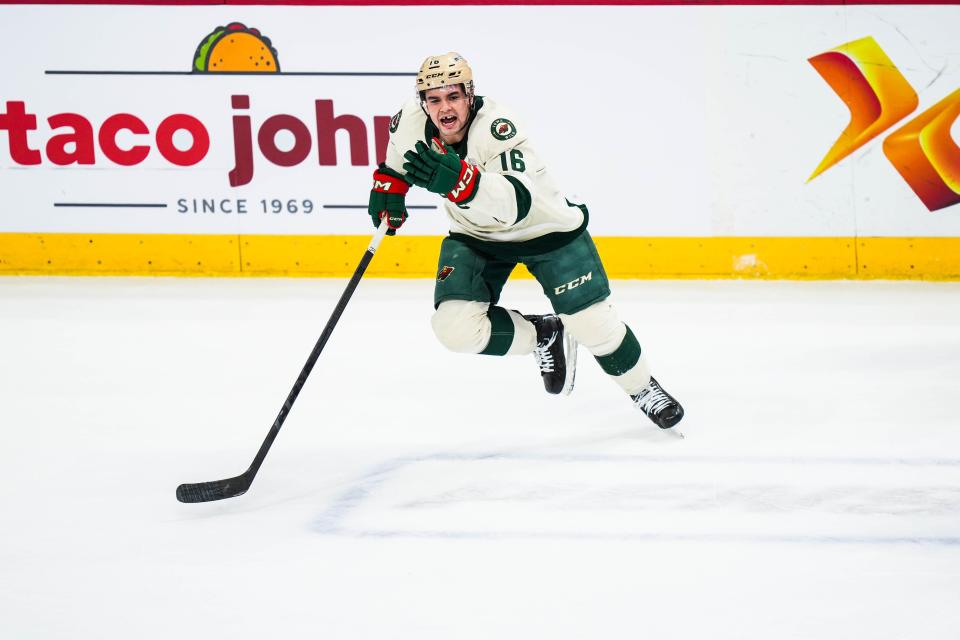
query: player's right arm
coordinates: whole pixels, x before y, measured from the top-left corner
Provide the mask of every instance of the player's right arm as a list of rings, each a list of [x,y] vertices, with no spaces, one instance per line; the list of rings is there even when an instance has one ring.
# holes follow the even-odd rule
[[[373,173],[373,185],[370,193],[368,205],[368,212],[375,227],[379,227],[382,220],[391,228],[386,233],[393,236],[406,219],[408,215],[405,203],[405,196],[410,186],[401,174],[391,169],[382,162]]]
[[[390,138],[387,148],[386,162],[380,163],[374,171],[373,182],[368,205],[368,211],[374,226],[378,227],[382,218],[386,219],[387,223],[390,227],[388,234],[392,236],[408,217],[405,201],[405,197],[410,185],[409,181],[403,174],[403,159],[400,150],[416,127],[416,115],[420,110],[416,103],[407,102],[391,120],[390,127]],[[423,130],[422,121],[419,128]]]

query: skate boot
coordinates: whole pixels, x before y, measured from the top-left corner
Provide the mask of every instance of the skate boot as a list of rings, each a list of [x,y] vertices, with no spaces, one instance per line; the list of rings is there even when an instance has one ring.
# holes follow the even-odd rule
[[[533,315],[523,316],[536,327],[537,341],[533,353],[541,374],[547,393],[568,395],[573,389],[575,377],[577,348],[577,343],[565,330],[559,316],[551,315]]]
[[[662,429],[668,429],[679,423],[684,414],[682,406],[660,386],[656,380],[651,377],[649,384],[637,394],[631,396],[634,402],[635,407],[640,410]]]

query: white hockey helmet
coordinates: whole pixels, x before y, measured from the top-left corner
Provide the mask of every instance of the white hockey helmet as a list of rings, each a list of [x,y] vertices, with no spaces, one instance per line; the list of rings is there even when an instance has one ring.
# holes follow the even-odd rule
[[[416,93],[423,107],[426,90],[459,84],[463,84],[466,95],[472,105],[474,95],[474,87],[472,70],[466,60],[459,54],[455,52],[449,52],[444,54],[429,56],[423,62],[417,75],[416,84]]]

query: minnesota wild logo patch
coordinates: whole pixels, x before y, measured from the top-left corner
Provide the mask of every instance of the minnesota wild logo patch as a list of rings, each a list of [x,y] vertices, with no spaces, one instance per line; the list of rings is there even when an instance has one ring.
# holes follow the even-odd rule
[[[400,121],[402,112],[402,110],[398,112],[391,118],[389,126],[389,131],[391,134],[396,132],[399,126]]]
[[[450,266],[443,266],[440,270],[437,277],[437,281],[444,281],[448,277],[454,272],[455,268]]]
[[[491,132],[493,136],[499,140],[506,140],[516,136],[516,127],[509,119],[503,118],[498,118],[491,124]]]

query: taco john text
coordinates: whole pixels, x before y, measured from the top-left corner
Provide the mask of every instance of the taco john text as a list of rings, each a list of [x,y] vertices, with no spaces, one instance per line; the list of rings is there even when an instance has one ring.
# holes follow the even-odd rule
[[[154,149],[170,164],[185,167],[196,165],[206,157],[211,144],[209,131],[200,119],[188,114],[172,114],[162,119],[152,130],[143,119],[128,113],[117,113],[106,118],[95,131],[91,120],[77,113],[58,113],[45,118],[51,134],[42,149],[31,144],[29,133],[38,130],[38,116],[28,111],[25,101],[6,101],[4,110],[0,114],[0,132],[7,132],[9,158],[19,166],[43,165],[43,159],[56,166],[95,165],[98,161],[97,150],[108,161],[121,166],[135,166],[145,161]],[[345,130],[349,136],[350,164],[354,166],[370,165],[367,124],[358,116],[350,114],[335,115],[333,100],[319,99],[314,102],[315,126],[313,133],[305,122],[290,114],[275,114],[263,120],[256,129],[256,146],[263,158],[276,166],[293,167],[305,161],[315,146],[318,164],[322,166],[337,166],[336,133]],[[249,95],[231,95],[234,165],[228,174],[229,185],[237,187],[250,183],[254,175],[254,121],[247,111],[251,108]],[[376,163],[384,161],[389,137],[390,116],[374,116],[373,123]],[[282,130],[292,135],[294,142],[290,149],[281,149],[276,142],[276,137]],[[190,139],[189,145],[175,145],[174,136],[184,130]],[[124,140],[134,140],[133,145],[121,146],[116,138],[122,133]]]

